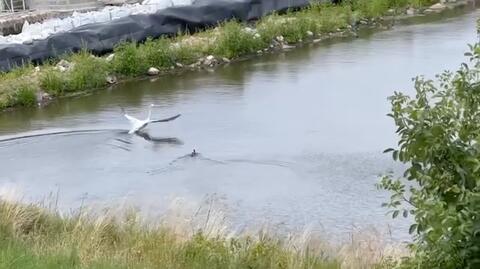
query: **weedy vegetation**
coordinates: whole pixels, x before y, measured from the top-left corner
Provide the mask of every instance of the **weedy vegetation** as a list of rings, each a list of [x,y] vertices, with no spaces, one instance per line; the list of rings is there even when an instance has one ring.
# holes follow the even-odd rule
[[[165,37],[154,40],[150,39],[143,43],[125,42],[114,47],[114,57],[112,61],[106,61],[106,57],[96,57],[84,50],[76,54],[66,55],[62,58],[72,64],[69,68],[61,69],[54,65],[58,62],[53,59],[40,66],[40,70],[36,69],[30,63],[6,73],[0,73],[0,109],[21,105],[26,106],[32,106],[37,103],[32,101],[32,91],[37,94],[47,93],[53,96],[69,95],[75,92],[88,91],[104,87],[108,84],[106,77],[132,78],[145,75],[150,67],[154,67],[164,72],[169,72],[173,69],[186,67],[197,63],[209,55],[230,60],[254,54],[265,49],[271,49],[272,44],[278,46],[277,38],[282,37],[286,43],[293,44],[322,37],[335,32],[348,32],[350,26],[362,19],[374,18],[387,14],[390,9],[403,10],[410,6],[420,7],[431,4],[432,0],[348,0],[336,5],[314,2],[309,6],[299,11],[290,11],[283,15],[274,14],[267,16],[257,22],[248,25],[236,21],[222,22],[215,28],[193,34],[187,33],[180,33],[174,37]],[[28,87],[19,86],[19,81],[29,80]]]

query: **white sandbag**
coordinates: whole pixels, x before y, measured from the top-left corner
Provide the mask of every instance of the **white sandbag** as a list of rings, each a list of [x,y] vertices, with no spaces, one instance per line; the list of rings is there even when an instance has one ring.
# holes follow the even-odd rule
[[[5,36],[6,37],[0,36],[0,44],[30,43],[33,40],[39,40],[44,39],[56,33],[68,31],[77,27],[93,23],[99,23],[117,19],[134,14],[146,14],[153,13],[157,11],[171,6],[188,5],[192,4],[194,0],[146,0],[141,4],[128,4],[121,6],[110,6],[106,7],[101,10],[82,13],[74,11],[71,16],[62,19],[58,18],[49,19],[39,23],[30,24],[29,22],[25,21],[20,34]]]

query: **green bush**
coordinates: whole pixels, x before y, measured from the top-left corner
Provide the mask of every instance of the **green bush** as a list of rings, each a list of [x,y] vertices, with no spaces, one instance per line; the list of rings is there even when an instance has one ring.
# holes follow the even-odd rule
[[[393,158],[408,165],[404,176],[413,183],[407,188],[404,181],[387,176],[383,178],[380,187],[392,192],[391,201],[385,205],[394,209],[393,216],[413,214],[414,222],[409,231],[414,234],[414,242],[411,246],[414,256],[403,263],[404,268],[434,268],[451,269],[480,268],[480,92],[480,44],[471,45],[470,64],[463,64],[457,72],[446,72],[438,76],[437,82],[416,77],[415,84],[416,94],[413,98],[397,92],[390,98],[392,106],[391,116],[398,128],[399,142],[399,149],[387,149],[393,153]],[[407,202],[407,207],[400,207]]]

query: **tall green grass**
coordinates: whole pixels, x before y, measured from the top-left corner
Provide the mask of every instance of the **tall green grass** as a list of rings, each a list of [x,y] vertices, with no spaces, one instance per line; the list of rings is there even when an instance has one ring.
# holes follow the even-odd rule
[[[29,75],[33,72],[34,68],[35,67],[31,64],[25,64],[25,65],[17,67],[13,69],[8,72],[0,72],[0,81],[6,80],[20,78]]]
[[[230,58],[236,58],[240,56],[253,53],[265,47],[266,45],[260,35],[253,30],[248,31],[244,24],[235,21],[231,21],[224,23],[220,26],[221,30],[217,38],[216,43],[214,50],[215,54],[225,57]]]
[[[354,0],[352,1],[351,1],[353,9],[358,11],[364,16],[368,18],[371,18],[380,16],[385,13],[392,6],[393,2],[394,1],[386,0]]]
[[[47,68],[42,74],[39,80],[40,86],[44,91],[54,96],[58,96],[63,94],[66,90],[67,85],[67,81],[65,77],[61,72],[57,71],[52,68]]]
[[[114,71],[120,74],[130,76],[136,76],[146,72],[148,68],[148,65],[144,57],[139,49],[138,50],[137,44],[132,42],[133,43],[123,43],[117,46],[114,50],[115,56],[113,62]]]
[[[409,4],[410,4],[414,7],[422,7],[429,6],[433,4],[440,2],[436,0],[409,0]]]
[[[404,9],[410,7],[419,8],[423,7],[427,7],[435,3],[440,2],[437,0],[348,0],[344,3],[351,6],[353,10],[359,12],[363,16],[369,18],[373,18],[381,16],[385,14],[390,9]]]
[[[13,96],[15,104],[22,106],[35,106],[37,103],[37,97],[36,92],[32,85],[30,85],[26,83],[21,83],[23,84],[19,85]]]
[[[100,87],[106,84],[106,76],[108,72],[108,63],[103,59],[93,56],[86,51],[83,51],[79,53],[72,55],[69,59],[74,65],[72,69],[68,74],[67,87],[66,91],[78,91],[95,89]]]
[[[276,37],[283,36],[285,40],[289,43],[294,43],[298,42],[307,36],[307,31],[315,30],[313,29],[316,28],[316,23],[308,18],[304,17],[294,17],[290,16],[286,17],[280,16],[277,17],[274,16],[263,19],[258,25],[258,30],[259,34],[263,37],[264,42],[270,43],[272,39],[275,39]]]
[[[0,86],[0,107],[11,107],[18,106],[31,107],[37,105],[37,96],[35,88],[29,80],[14,80],[4,84]]]
[[[64,72],[62,72],[52,66],[47,66],[40,75],[38,80],[40,88],[44,91],[55,96],[59,96],[69,92],[73,92],[96,89],[106,84],[106,77],[110,70],[110,66],[104,59],[93,56],[86,51],[82,51],[82,52],[68,56],[66,60],[71,63],[70,69]]]
[[[13,103],[11,106],[18,105],[27,107],[31,107],[36,105],[37,101],[36,92],[32,85],[31,85],[27,82],[23,82],[25,83],[20,83],[17,87],[14,93],[11,98]]]
[[[151,39],[149,39],[138,49],[143,52],[145,59],[149,66],[153,67],[162,68],[167,68],[173,66],[175,63],[175,58],[172,51],[171,46],[171,41],[165,38],[161,38],[154,41]]]
[[[282,16],[275,14],[266,17],[260,20],[257,24],[257,28],[265,43],[269,44],[271,40],[279,36],[283,36],[288,43],[296,43],[305,40],[310,37],[309,34],[323,34],[337,31],[339,29],[344,29],[353,22],[353,14],[350,6],[346,5],[312,4],[304,10],[292,13],[290,12]]]
[[[195,62],[207,52],[213,50],[209,47],[205,48],[205,50],[201,47],[203,46],[192,44],[193,45],[188,45],[181,43],[183,42],[180,42],[176,43],[172,43],[171,52],[174,58],[177,63],[186,64],[191,64]]]

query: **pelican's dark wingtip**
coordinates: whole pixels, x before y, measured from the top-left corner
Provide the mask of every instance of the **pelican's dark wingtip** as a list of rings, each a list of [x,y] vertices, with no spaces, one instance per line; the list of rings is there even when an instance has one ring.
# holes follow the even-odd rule
[[[170,121],[174,120],[181,116],[181,114],[176,114],[178,115],[169,118],[157,120],[152,120],[151,123],[167,122]]]

